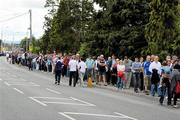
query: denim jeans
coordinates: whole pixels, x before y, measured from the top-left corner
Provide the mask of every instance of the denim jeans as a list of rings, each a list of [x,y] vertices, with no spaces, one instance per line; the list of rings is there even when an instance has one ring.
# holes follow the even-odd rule
[[[161,88],[159,88],[159,83],[155,84],[151,84],[151,95],[154,96],[155,96],[156,91],[159,97],[160,95],[161,97]]]
[[[60,83],[61,77],[61,70],[57,70],[56,72],[55,70],[55,82],[56,82]]]
[[[124,82],[123,81],[120,77],[117,77],[117,86],[118,90],[120,87],[122,90]]]
[[[140,86],[140,73],[139,72],[135,72],[134,74],[133,72],[133,76],[134,86],[134,91],[137,91]]]

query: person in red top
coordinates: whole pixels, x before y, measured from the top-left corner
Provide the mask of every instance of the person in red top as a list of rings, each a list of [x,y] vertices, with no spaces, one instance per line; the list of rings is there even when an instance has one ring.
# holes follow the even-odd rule
[[[62,75],[63,77],[67,75],[67,69],[69,62],[70,61],[68,56],[66,55],[65,54],[63,61],[63,66],[64,64],[63,69]]]

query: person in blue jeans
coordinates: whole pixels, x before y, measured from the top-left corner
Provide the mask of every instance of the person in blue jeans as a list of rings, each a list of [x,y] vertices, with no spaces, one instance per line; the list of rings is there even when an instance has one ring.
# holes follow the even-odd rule
[[[150,63],[149,70],[152,74],[151,81],[151,95],[154,96],[155,96],[156,90],[158,94],[159,97],[161,94],[161,92],[159,86],[158,88],[160,80],[161,68],[161,64],[158,60],[160,59],[158,58],[160,57],[156,56],[155,55],[154,60],[151,64]]]
[[[171,87],[170,80],[171,74],[171,70],[170,63],[168,66],[167,61],[165,61],[163,62],[162,73],[161,72],[162,77],[160,83],[161,88],[160,86],[161,93],[159,101],[162,106],[164,99],[164,98],[166,94],[166,90],[168,95],[168,100],[167,105],[171,105]]]
[[[138,89],[140,86],[140,71],[142,66],[141,63],[140,63],[138,58],[136,56],[135,60],[136,61],[132,63],[132,70],[133,74],[134,86],[134,92],[138,93]]]
[[[117,59],[117,86],[118,90],[120,87],[122,90],[125,82],[125,73],[124,75],[125,69],[125,65],[124,65],[122,60]]]

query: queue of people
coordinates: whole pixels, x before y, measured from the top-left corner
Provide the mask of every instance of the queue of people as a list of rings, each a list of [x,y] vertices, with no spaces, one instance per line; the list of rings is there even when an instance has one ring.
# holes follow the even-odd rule
[[[161,63],[158,56],[154,55],[150,55],[146,56],[146,60],[142,57],[136,57],[132,60],[126,56],[122,59],[118,58],[113,55],[106,60],[103,54],[96,57],[95,56],[91,57],[90,56],[86,59],[82,57],[78,54],[74,55],[57,55],[55,51],[53,54],[42,55],[42,54],[37,55],[30,53],[19,53],[7,55],[7,61],[13,64],[16,63],[20,65],[28,66],[29,70],[38,70],[47,72],[51,72],[55,74],[55,84],[61,85],[60,84],[61,77],[69,77],[69,86],[75,87],[77,83],[80,83],[80,86],[85,87],[85,82],[86,83],[89,77],[90,77],[95,84],[105,86],[110,85],[116,87],[118,91],[126,89],[133,87],[135,93],[143,92],[148,95],[156,96],[156,92],[159,99],[159,104],[163,105],[164,100],[167,96],[167,105],[172,105],[171,101],[173,97],[174,102],[173,103],[174,107],[177,107],[177,99],[180,95],[180,62],[177,56],[167,56],[165,60]]]

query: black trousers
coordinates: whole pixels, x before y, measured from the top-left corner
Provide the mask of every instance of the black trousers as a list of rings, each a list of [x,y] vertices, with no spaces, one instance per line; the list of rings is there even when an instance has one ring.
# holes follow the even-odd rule
[[[60,83],[61,75],[61,70],[57,70],[56,72],[55,70],[55,82]]]
[[[77,82],[76,75],[77,74],[76,71],[70,71],[69,84],[70,87],[72,84],[72,78],[73,80],[73,86],[75,87]]]
[[[180,95],[180,93],[174,93],[174,105],[178,104],[177,103],[177,99]]]
[[[161,103],[163,103],[165,95],[166,95],[166,91],[167,89],[168,96],[168,100],[167,104],[170,105],[171,105],[171,87],[170,82],[163,83],[166,84],[162,86],[161,89],[161,93],[159,101]]]
[[[67,75],[67,66],[65,65],[64,64],[63,69],[62,75],[63,77]]]

